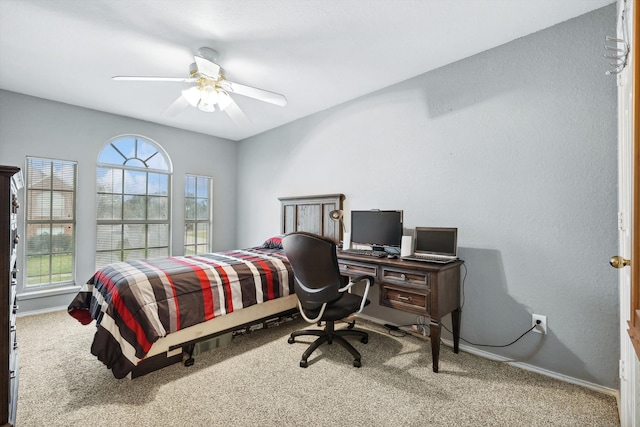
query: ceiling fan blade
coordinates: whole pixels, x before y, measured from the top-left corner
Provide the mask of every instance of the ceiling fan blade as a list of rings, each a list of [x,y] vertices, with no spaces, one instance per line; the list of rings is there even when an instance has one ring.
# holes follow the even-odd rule
[[[284,106],[287,104],[287,100],[283,95],[261,89],[256,88],[241,84],[224,80],[219,84],[226,90],[230,92],[249,97],[280,106]]]
[[[225,92],[221,92],[219,96],[219,106],[222,111],[226,112],[235,124],[239,127],[247,126],[251,123],[248,118],[240,108],[236,102],[227,94]]]
[[[198,56],[194,56],[197,68],[199,73],[208,77],[215,80],[219,79],[220,70],[220,66],[216,64],[205,58]]]
[[[162,115],[169,116],[174,116],[178,114],[188,107],[190,102],[182,95],[176,99],[170,106],[165,109]]]
[[[196,82],[196,79],[190,77],[186,78],[176,77],[165,77],[143,76],[115,76],[111,79],[121,81],[155,81],[178,82]]]

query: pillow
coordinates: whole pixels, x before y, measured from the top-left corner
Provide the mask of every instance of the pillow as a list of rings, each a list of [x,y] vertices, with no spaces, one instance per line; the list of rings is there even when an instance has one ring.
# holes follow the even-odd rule
[[[271,249],[283,249],[282,244],[282,237],[284,236],[275,236],[266,240],[262,246],[261,245],[262,248]]]

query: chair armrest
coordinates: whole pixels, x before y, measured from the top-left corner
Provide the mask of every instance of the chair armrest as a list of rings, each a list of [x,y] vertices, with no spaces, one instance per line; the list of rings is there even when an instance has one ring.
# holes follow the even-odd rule
[[[360,275],[362,276],[358,276],[350,277],[349,282],[348,284],[343,287],[339,289],[339,292],[344,292],[350,290],[351,287],[356,284],[362,281],[367,280],[368,280],[370,285],[374,285],[374,279],[372,276],[364,275]]]
[[[306,315],[302,306],[299,300],[298,301],[298,305],[299,311],[303,318],[309,323],[315,323],[319,322],[323,315],[327,305],[327,303],[323,303],[323,304],[319,313],[317,317],[313,319],[311,319],[307,316]]]
[[[369,290],[371,286],[375,283],[372,276],[363,275],[361,276],[357,276],[350,278],[349,283],[344,287],[339,289],[340,292],[350,291],[350,289],[353,285],[362,281],[366,281],[366,286],[363,294],[360,309],[355,313],[359,313],[363,311],[368,295]]]
[[[355,283],[353,284],[360,282],[360,281],[369,280],[371,287],[374,283],[374,277],[367,275],[362,275],[360,276],[356,276],[350,279],[350,282]]]

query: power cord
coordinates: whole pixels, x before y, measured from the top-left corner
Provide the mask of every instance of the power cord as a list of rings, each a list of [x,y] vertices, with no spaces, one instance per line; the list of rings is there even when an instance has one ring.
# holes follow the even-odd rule
[[[400,328],[406,327],[410,327],[415,326],[425,327],[427,325],[418,323],[412,323],[414,324],[399,325],[385,324],[383,325],[388,331],[391,336],[398,337],[404,337],[410,334],[409,333]],[[486,347],[499,348],[507,347],[514,344],[538,326],[541,322],[540,320],[536,320],[536,324],[531,327],[510,343],[501,345],[485,344],[475,343],[460,337],[460,341],[461,340],[471,345],[478,346]],[[452,331],[450,331],[444,324],[440,324],[443,328],[453,335]]]
[[[411,323],[413,324],[400,325],[384,324],[383,326],[388,330],[389,334],[395,337],[403,337],[408,335],[410,333],[400,328],[418,326],[424,331],[424,327],[429,326],[423,323]],[[471,345],[477,346],[499,348],[507,347],[514,344],[538,326],[542,322],[537,319],[535,324],[510,343],[502,345],[484,344],[474,343],[465,339],[460,337],[461,340]],[[460,311],[464,307],[465,299],[465,284],[468,273],[468,270],[465,263],[461,264],[464,269],[464,273],[461,286],[461,300]],[[453,332],[447,328],[444,324],[440,324],[443,328],[453,335]]]
[[[404,337],[410,334],[406,331],[400,328],[406,327],[419,326],[426,326],[423,324],[414,323],[412,324],[399,325],[385,324],[383,325],[388,331],[391,336],[398,337]]]
[[[464,268],[464,275],[462,280],[461,291],[461,302],[460,309],[464,308],[465,298],[465,283],[468,272],[468,270],[466,266],[466,263],[462,263],[462,267]]]
[[[540,320],[536,320],[536,324],[523,333],[517,338],[511,342],[507,344],[501,345],[483,344],[475,343],[469,341],[461,337],[460,336],[460,340],[472,345],[477,346],[489,347],[498,348],[507,347],[513,344],[519,340],[538,326],[541,322]],[[445,325],[441,324],[442,327],[450,333],[453,334]]]

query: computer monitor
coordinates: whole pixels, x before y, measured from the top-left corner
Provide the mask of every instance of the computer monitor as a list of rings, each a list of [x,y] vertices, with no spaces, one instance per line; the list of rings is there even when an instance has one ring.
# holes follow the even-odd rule
[[[387,247],[400,247],[403,233],[403,210],[356,210],[351,212],[351,242],[354,244],[368,245],[377,250],[381,250]]]

